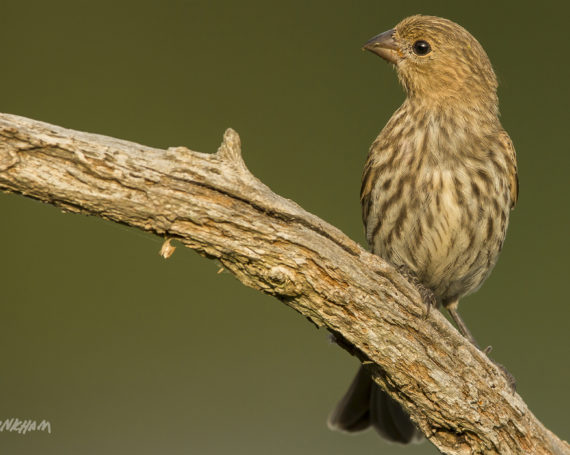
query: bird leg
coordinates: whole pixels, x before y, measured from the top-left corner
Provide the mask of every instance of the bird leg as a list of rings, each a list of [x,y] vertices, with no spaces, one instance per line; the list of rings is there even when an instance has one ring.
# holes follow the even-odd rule
[[[454,321],[461,334],[471,342],[475,346],[480,349],[476,341],[469,330],[457,311],[458,303],[458,298],[448,303],[444,303],[445,307]],[[485,349],[485,353],[490,352],[490,347]]]
[[[408,267],[402,265],[397,267],[398,271],[411,283],[417,288],[419,292],[422,299],[426,306],[426,311],[424,315],[424,319],[427,319],[430,313],[430,310],[432,306],[437,308],[437,300],[432,290],[425,286],[420,280],[415,273],[411,271]]]
[[[405,266],[399,266],[397,269],[408,281],[416,286],[426,306],[426,312],[424,318],[428,317],[432,306],[437,307],[437,300],[432,290],[425,286],[420,280],[415,273]],[[444,301],[442,305],[446,308],[461,334],[480,351],[481,349],[457,311],[459,299],[448,301]],[[516,381],[513,375],[501,364],[490,359],[503,373],[512,391],[516,391]],[[487,355],[491,352],[493,346],[487,346],[482,352]]]

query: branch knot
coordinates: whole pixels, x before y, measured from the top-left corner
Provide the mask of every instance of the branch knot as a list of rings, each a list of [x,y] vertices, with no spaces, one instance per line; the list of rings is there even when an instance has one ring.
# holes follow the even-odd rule
[[[268,281],[274,286],[277,294],[282,296],[293,297],[299,295],[301,292],[295,282],[294,273],[284,266],[273,266],[268,272],[266,276]]]
[[[9,150],[5,149],[4,150],[0,149],[0,171],[5,171],[9,169],[20,162],[20,159],[17,154]]]

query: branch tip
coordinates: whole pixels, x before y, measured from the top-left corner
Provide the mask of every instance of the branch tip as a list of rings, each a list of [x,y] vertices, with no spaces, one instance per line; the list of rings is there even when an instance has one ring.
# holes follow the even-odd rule
[[[224,133],[222,143],[218,149],[217,154],[222,160],[228,160],[242,168],[247,169],[243,160],[241,149],[241,141],[239,135],[236,131],[229,127]]]

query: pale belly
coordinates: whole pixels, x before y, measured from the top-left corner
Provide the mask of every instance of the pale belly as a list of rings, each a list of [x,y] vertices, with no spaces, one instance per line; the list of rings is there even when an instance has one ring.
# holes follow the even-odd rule
[[[470,184],[460,182],[456,171],[438,171],[427,176],[414,187],[409,188],[404,198],[405,210],[393,204],[383,213],[379,213],[382,207],[387,207],[381,195],[377,206],[381,224],[373,237],[373,232],[367,232],[373,251],[397,266],[404,266],[416,274],[423,284],[432,290],[438,299],[443,301],[461,297],[474,291],[481,285],[494,267],[505,238],[507,213],[501,210],[497,198],[501,198],[500,181],[493,185],[497,192],[490,191],[491,198],[481,198],[480,192]]]

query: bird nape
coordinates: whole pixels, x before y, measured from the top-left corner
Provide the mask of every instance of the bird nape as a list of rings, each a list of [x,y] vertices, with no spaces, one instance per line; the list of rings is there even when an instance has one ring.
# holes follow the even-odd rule
[[[515,150],[498,117],[497,80],[488,56],[477,40],[461,26],[449,20],[432,16],[417,15],[406,18],[393,28],[372,38],[363,47],[394,65],[407,96],[403,104],[392,116],[371,146],[364,168],[361,190],[362,213],[367,240],[373,252],[402,270],[431,295],[429,299],[448,310],[461,333],[473,343],[475,341],[457,311],[459,299],[477,290],[493,269],[504,242],[510,211],[517,202],[518,186]],[[330,416],[329,428],[352,433],[372,427],[388,440],[405,443],[422,440],[422,434],[402,407],[375,384],[365,366],[361,366],[353,382]]]

